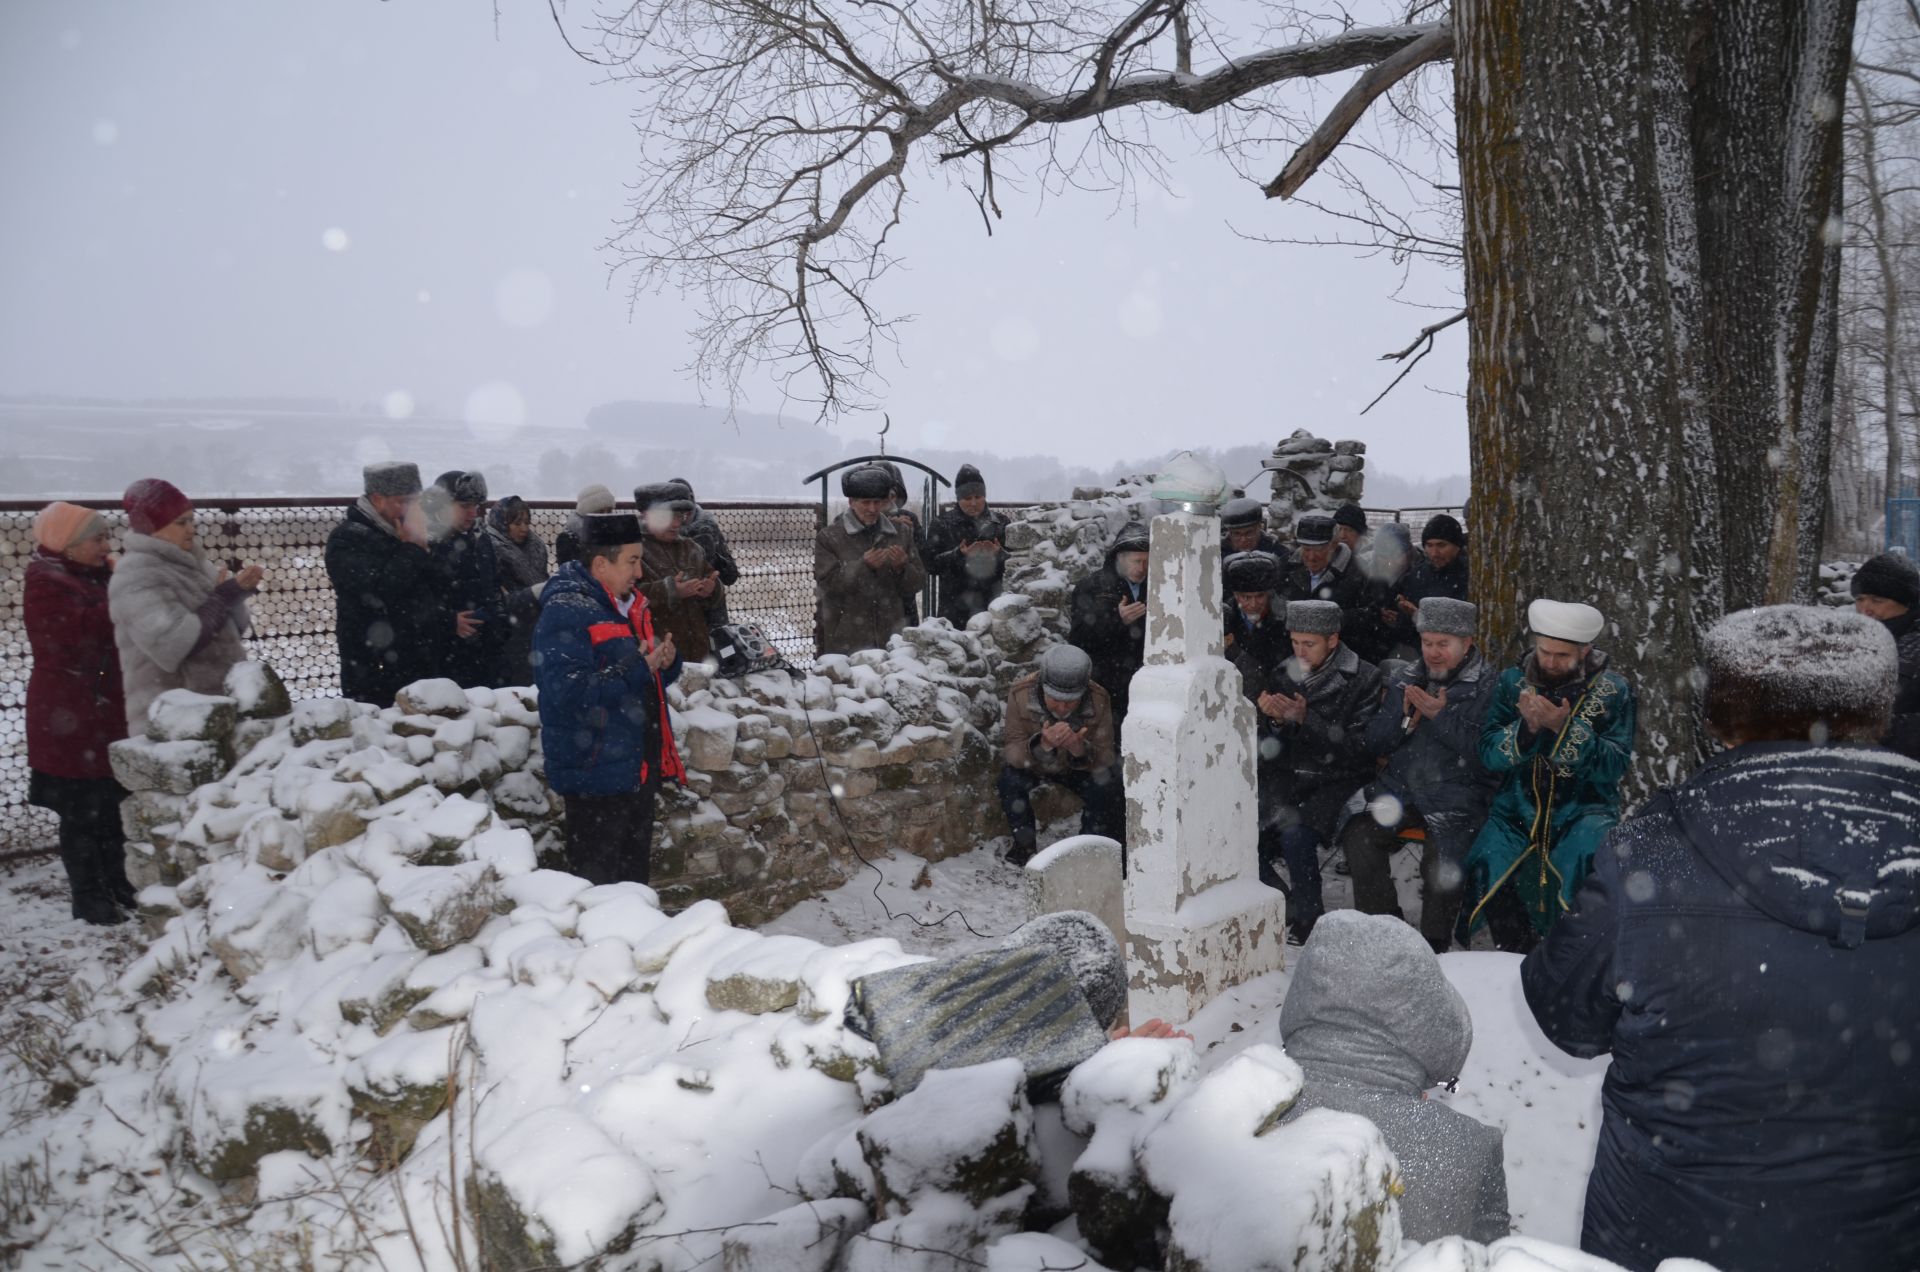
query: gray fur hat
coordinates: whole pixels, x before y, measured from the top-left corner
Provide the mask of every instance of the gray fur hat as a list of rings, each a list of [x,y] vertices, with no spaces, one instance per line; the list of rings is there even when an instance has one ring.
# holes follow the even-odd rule
[[[1041,689],[1046,696],[1065,701],[1077,702],[1085,695],[1091,679],[1092,665],[1089,655],[1078,647],[1067,644],[1056,644],[1047,649],[1040,658],[1038,664]]]
[[[1036,946],[1056,953],[1067,963],[1101,1029],[1110,1029],[1127,1005],[1127,980],[1125,963],[1113,933],[1095,916],[1085,911],[1061,911],[1037,916],[1010,933],[999,943],[1002,950]]]
[[[1469,602],[1444,596],[1429,596],[1420,600],[1414,624],[1417,632],[1472,638],[1477,633],[1477,606]]]
[[[401,461],[384,461],[365,466],[363,470],[364,493],[368,495],[395,496],[421,495],[423,488],[418,467],[415,463]]]
[[[1310,635],[1339,635],[1344,612],[1337,603],[1321,600],[1300,600],[1288,602],[1286,617],[1287,627],[1290,633]]]
[[[843,495],[849,499],[890,498],[893,488],[893,477],[886,469],[877,464],[867,463],[843,471],[841,481]]]
[[[1221,506],[1218,513],[1223,530],[1257,525],[1264,528],[1265,506],[1256,499],[1243,497],[1227,501]]]

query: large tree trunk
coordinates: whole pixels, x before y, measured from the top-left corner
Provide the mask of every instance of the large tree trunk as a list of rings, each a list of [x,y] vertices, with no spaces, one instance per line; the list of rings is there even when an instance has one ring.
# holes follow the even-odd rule
[[[1541,596],[1596,604],[1610,620],[1602,641],[1641,696],[1636,788],[1676,779],[1696,758],[1690,688],[1699,624],[1716,616],[1720,566],[1713,441],[1698,392],[1697,250],[1684,63],[1688,29],[1680,7],[1665,0],[1466,0],[1456,4],[1456,92],[1466,236],[1475,575],[1495,650],[1514,655],[1527,601]]]
[[[1837,250],[1823,226],[1838,194],[1838,96],[1822,106],[1820,91],[1843,80],[1853,0],[1751,0],[1706,6],[1666,0],[1456,0],[1456,107],[1465,225],[1475,576],[1494,653],[1516,654],[1526,601],[1541,596],[1595,603],[1610,619],[1603,641],[1641,696],[1633,795],[1686,774],[1702,753],[1692,692],[1699,634],[1725,610],[1804,594],[1811,586],[1824,507],[1835,344]]]

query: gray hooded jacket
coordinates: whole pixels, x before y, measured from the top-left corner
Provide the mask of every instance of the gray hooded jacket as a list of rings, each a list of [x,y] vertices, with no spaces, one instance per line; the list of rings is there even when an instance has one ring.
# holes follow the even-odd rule
[[[1458,1077],[1473,1038],[1466,1004],[1447,980],[1424,937],[1399,919],[1342,910],[1326,914],[1316,925],[1297,962],[1282,1009],[1280,1029],[1286,1051],[1304,1070],[1306,1085],[1289,1118],[1316,1106],[1357,1114],[1375,1123],[1398,1160],[1406,1190],[1400,1206],[1403,1233],[1423,1243],[1455,1233],[1484,1244],[1509,1234],[1502,1133],[1440,1103],[1423,1100],[1422,1092]]]

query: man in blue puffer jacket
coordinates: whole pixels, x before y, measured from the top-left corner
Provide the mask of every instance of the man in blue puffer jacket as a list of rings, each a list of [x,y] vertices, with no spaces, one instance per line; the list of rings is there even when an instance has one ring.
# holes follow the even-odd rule
[[[670,634],[656,638],[646,600],[634,590],[641,568],[642,527],[633,512],[581,516],[581,557],[562,566],[543,590],[534,651],[547,782],[564,800],[569,866],[594,884],[648,880],[655,798],[662,780],[686,780],[668,720],[665,688],[679,676],[681,663]]]
[[[1526,999],[1539,1026],[1561,1049],[1583,1058],[1610,1053],[1599,1142],[1586,1194],[1581,1248],[1632,1269],[1650,1271],[1665,1258],[1687,1257],[1739,1272],[1816,1272],[1920,1267],[1920,910],[1920,764],[1879,746],[1897,684],[1894,639],[1868,617],[1814,607],[1780,606],[1734,613],[1704,638],[1706,722],[1727,750],[1608,835],[1574,904],[1520,969]]]

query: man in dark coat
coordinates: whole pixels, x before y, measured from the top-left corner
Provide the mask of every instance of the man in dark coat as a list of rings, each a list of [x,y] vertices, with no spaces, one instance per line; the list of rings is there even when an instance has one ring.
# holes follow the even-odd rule
[[[1069,642],[1087,652],[1093,664],[1093,679],[1107,690],[1111,700],[1117,732],[1122,731],[1128,706],[1131,679],[1144,662],[1146,614],[1145,580],[1150,550],[1150,530],[1144,522],[1133,521],[1126,524],[1108,547],[1101,570],[1078,583],[1073,592]]]
[[[583,514],[581,521],[582,558],[562,566],[543,590],[535,646],[546,781],[564,799],[569,869],[596,884],[629,881],[648,882],[656,796],[662,781],[685,781],[685,772],[672,736],[665,690],[678,676],[682,665],[670,634],[656,636],[647,603],[633,586],[641,570],[641,526],[634,513]]]
[[[907,537],[908,550],[921,564],[924,573],[928,534],[919,517],[910,507],[910,497],[900,465],[891,461],[881,461],[878,466],[886,471],[891,479],[889,502],[885,514]],[[921,619],[920,597],[918,591],[903,598],[903,612],[907,626],[917,625]]]
[[[1336,835],[1341,809],[1373,773],[1373,758],[1366,748],[1365,732],[1381,698],[1382,674],[1340,643],[1341,611],[1332,601],[1291,601],[1286,610],[1293,656],[1282,662],[1253,697],[1260,717],[1257,762],[1261,875],[1264,881],[1279,887],[1272,863],[1278,857],[1288,867],[1288,940],[1303,943],[1322,912],[1319,850]]]
[[[1421,659],[1389,676],[1383,703],[1366,728],[1366,747],[1387,765],[1367,793],[1367,810],[1347,825],[1341,838],[1352,872],[1355,908],[1364,913],[1402,916],[1388,859],[1405,829],[1422,830],[1421,874],[1423,890],[1420,930],[1437,954],[1448,951],[1461,902],[1466,854],[1485,817],[1494,782],[1479,759],[1480,735],[1495,675],[1474,643],[1478,610],[1468,602],[1433,596],[1422,602],[1415,621],[1421,638]]]
[[[924,585],[925,569],[913,539],[886,511],[892,497],[892,475],[875,463],[843,470],[841,484],[849,509],[817,530],[815,543],[816,647],[820,653],[852,653],[865,648],[884,648],[892,635],[907,628],[906,610]]]
[[[464,621],[447,647],[440,673],[464,687],[491,686],[498,668],[500,652],[511,627],[501,610],[497,563],[491,538],[485,531],[482,519],[489,495],[483,473],[455,470],[441,474],[422,496],[432,554],[440,565],[445,579],[446,606]]]
[[[1898,690],[1892,710],[1891,722],[1883,744],[1911,758],[1920,759],[1920,572],[1906,556],[1889,553],[1874,557],[1863,564],[1850,583],[1855,611],[1882,622],[1895,640],[1898,653]]]
[[[1265,552],[1277,558],[1284,568],[1290,559],[1290,552],[1268,532],[1266,524],[1266,505],[1255,499],[1243,497],[1229,500],[1220,506],[1219,515],[1222,530],[1221,551],[1222,558],[1245,552]]]
[[[1092,664],[1085,652],[1071,645],[1054,645],[1042,655],[1036,673],[1016,682],[1010,690],[1004,721],[1003,766],[996,788],[1013,837],[1007,860],[1018,866],[1031,858],[1037,846],[1036,818],[1031,805],[1032,792],[1043,783],[1063,786],[1082,799],[1080,833],[1124,841],[1124,803],[1109,695],[1092,680]]]
[[[386,462],[368,466],[364,473],[365,492],[330,534],[324,552],[325,567],[336,596],[335,635],[339,651],[341,695],[383,708],[392,705],[398,690],[418,680],[441,676],[446,646],[457,637],[479,630],[445,606],[445,573],[429,552],[426,524],[419,505],[422,489],[417,466],[407,462]]]
[[[1421,543],[1423,558],[1415,567],[1405,589],[1409,613],[1424,597],[1437,595],[1463,600],[1469,599],[1470,589],[1469,567],[1464,529],[1458,520],[1447,514],[1438,514],[1428,520],[1423,530]]]
[[[711,651],[709,612],[716,605],[724,616],[726,591],[706,551],[682,533],[696,507],[689,487],[675,481],[638,486],[634,494],[644,530],[642,575],[635,588],[647,600],[653,620],[665,633],[673,636],[677,650],[690,662],[706,661]]]
[[[1007,520],[987,507],[986,485],[978,469],[969,464],[960,467],[954,484],[956,503],[937,515],[929,531],[923,558],[928,572],[938,583],[938,615],[962,629],[974,615],[983,611],[1000,593],[1007,557],[1004,542]]]
[[[1365,580],[1350,549],[1334,541],[1334,523],[1331,517],[1321,514],[1305,514],[1297,520],[1295,529],[1296,557],[1286,571],[1281,587],[1282,593],[1288,601],[1309,600],[1331,601],[1345,611],[1357,609]]]
[[[1871,744],[1885,732],[1897,681],[1895,644],[1880,626],[1845,610],[1784,606],[1737,612],[1713,627],[1702,643],[1707,727],[1726,748],[1680,786],[1663,791],[1606,839],[1573,908],[1521,966],[1524,997],[1547,1038],[1575,1057],[1609,1055],[1598,1146],[1585,1197],[1581,1248],[1627,1268],[1649,1272],[1664,1260],[1689,1258],[1744,1272],[1920,1268],[1920,1089],[1912,1067],[1920,1042],[1920,764]]]
[[[1345,636],[1362,658],[1379,666],[1390,660],[1413,662],[1419,659],[1419,645],[1413,617],[1418,607],[1411,602],[1401,605],[1414,562],[1409,532],[1402,523],[1384,523],[1373,536],[1370,550],[1358,559],[1364,581]]]
[[[1241,669],[1244,684],[1259,685],[1292,653],[1285,621],[1285,603],[1276,593],[1282,574],[1282,563],[1271,553],[1252,551],[1233,554],[1224,560],[1222,569],[1229,595],[1224,617],[1224,650],[1226,658]]]
[[[508,496],[497,503],[488,514],[487,529],[498,571],[499,602],[498,613],[508,632],[500,644],[493,684],[497,686],[533,684],[532,643],[538,616],[539,596],[550,574],[546,544],[532,529],[531,510],[520,496]]]

